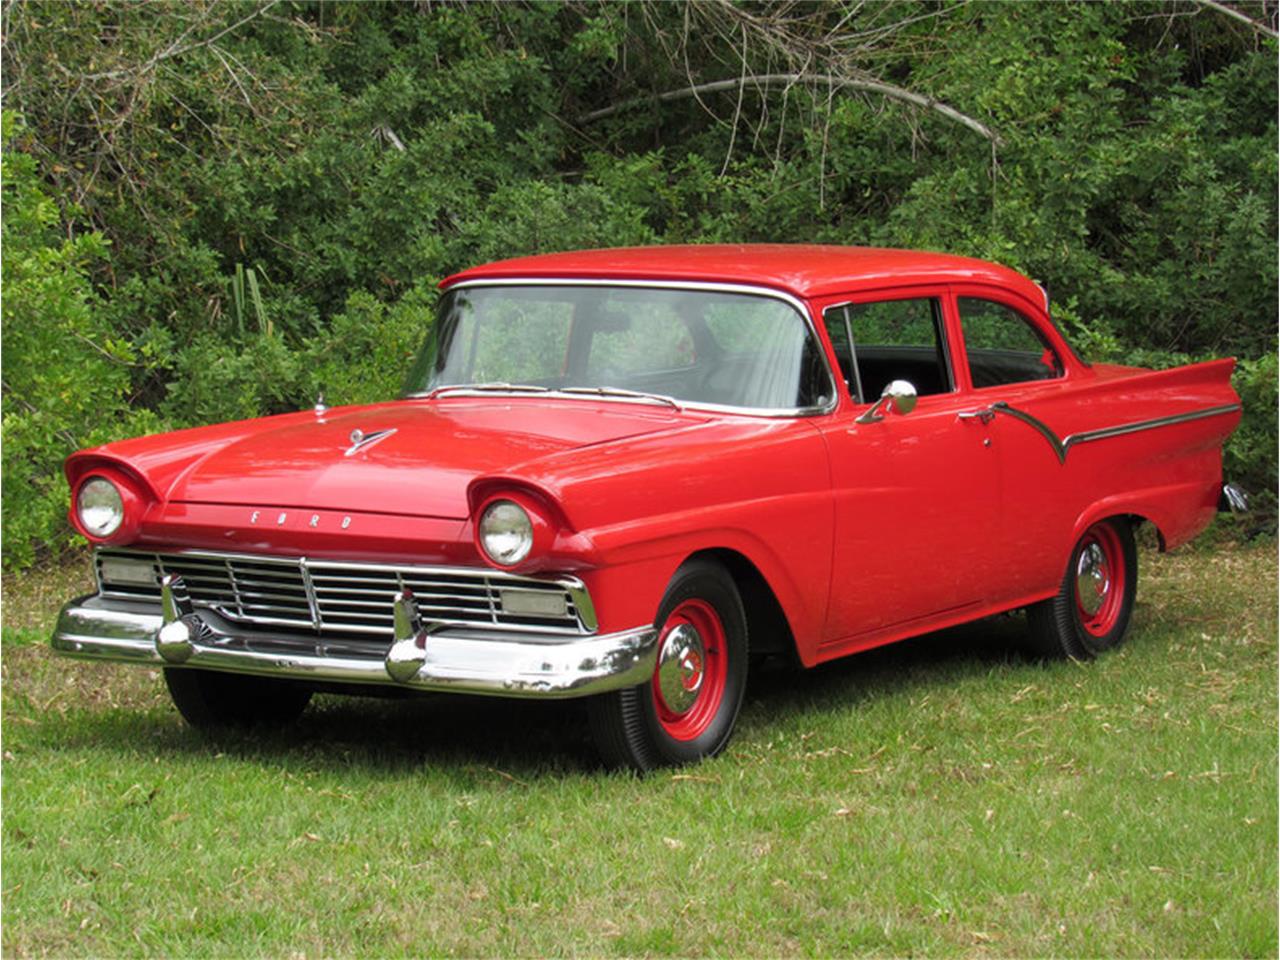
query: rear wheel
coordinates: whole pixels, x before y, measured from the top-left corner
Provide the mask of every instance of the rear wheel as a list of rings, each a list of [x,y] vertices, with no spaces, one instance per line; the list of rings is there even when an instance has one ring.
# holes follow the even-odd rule
[[[192,669],[166,668],[164,672],[165,681],[175,706],[190,725],[199,729],[213,729],[234,726],[282,726],[295,720],[307,706],[312,696],[312,689],[294,682],[270,678]]]
[[[693,560],[679,568],[661,602],[656,622],[659,631],[657,666],[649,682],[593,698],[589,703],[591,729],[601,755],[608,765],[644,771],[658,767],[693,762],[719,754],[730,740],[745,689],[748,657],[747,624],[742,602],[732,578],[723,567],[709,560]]]
[[[1114,518],[1092,525],[1075,545],[1057,596],[1031,607],[1027,614],[1030,637],[1036,651],[1046,656],[1089,659],[1119,644],[1123,640],[1131,615],[1137,586],[1137,560],[1132,527],[1125,519]]]

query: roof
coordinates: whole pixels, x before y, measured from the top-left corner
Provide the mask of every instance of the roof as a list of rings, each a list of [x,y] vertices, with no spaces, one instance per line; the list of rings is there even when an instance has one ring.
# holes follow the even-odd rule
[[[1008,268],[977,259],[936,253],[881,248],[811,245],[749,244],[745,245],[682,245],[603,249],[539,255],[494,262],[467,269],[442,281],[442,289],[467,280],[529,278],[703,281],[769,286],[806,298],[909,281],[922,284],[967,281],[992,283],[1015,290],[1034,303],[1042,303],[1042,294],[1030,280]]]

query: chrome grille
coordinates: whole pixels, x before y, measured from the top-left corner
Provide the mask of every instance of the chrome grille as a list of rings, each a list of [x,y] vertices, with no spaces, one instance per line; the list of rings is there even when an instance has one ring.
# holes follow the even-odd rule
[[[180,575],[187,585],[193,605],[207,608],[236,623],[333,635],[377,634],[389,638],[393,627],[392,602],[405,587],[412,591],[423,619],[455,626],[580,634],[594,632],[594,616],[584,586],[572,578],[544,580],[473,568],[384,565],[197,552],[165,553],[102,549],[95,552],[95,570],[102,597],[159,602],[159,581],[166,574]],[[503,593],[512,590],[542,595],[556,604],[563,599],[564,615],[534,615],[504,611]],[[103,574],[104,563],[113,559],[150,562],[150,583],[127,583]]]

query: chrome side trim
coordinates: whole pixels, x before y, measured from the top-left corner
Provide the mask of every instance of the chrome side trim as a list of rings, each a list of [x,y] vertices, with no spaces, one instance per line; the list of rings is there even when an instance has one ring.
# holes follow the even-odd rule
[[[421,664],[414,674],[399,680],[388,672],[383,656],[319,655],[296,639],[244,632],[199,610],[200,634],[188,640],[190,651],[180,666],[234,673],[292,678],[306,681],[366,684],[511,697],[546,698],[580,697],[631,686],[650,680],[656,664],[657,632],[650,624],[602,636],[578,638],[551,635],[535,638],[518,635],[505,637],[447,629],[432,633],[425,641]],[[74,658],[174,667],[157,649],[156,637],[163,624],[162,616],[136,604],[110,604],[97,597],[85,597],[68,603],[61,611],[50,645],[56,652]]]
[[[997,401],[989,408],[992,413],[1003,413],[1027,424],[1037,431],[1050,445],[1060,464],[1065,464],[1068,447],[1068,443],[1060,440],[1057,434],[1045,423],[1032,415],[1017,409],[1002,401]]]
[[[991,404],[990,411],[1008,415],[1032,427],[1049,443],[1060,463],[1065,465],[1067,454],[1073,446],[1143,431],[1165,427],[1235,412],[1243,409],[1239,403],[1223,405],[1190,412],[1072,434],[1062,439],[1045,423],[1027,412],[1015,408],[1002,400]]]
[[[839,397],[837,383],[813,317],[802,300],[787,292],[772,287],[740,284],[658,279],[644,280],[619,279],[615,280],[542,277],[493,277],[464,280],[443,288],[442,293],[471,287],[546,286],[615,287],[686,290],[731,293],[776,299],[789,305],[799,313],[807,327],[821,356],[829,387],[830,399],[826,404],[800,408],[756,408],[696,402],[680,399],[679,404],[683,409],[776,418],[792,418],[826,414],[835,409]],[[422,398],[423,394],[407,394],[404,399]],[[602,399],[628,402],[620,398],[606,397]],[[589,399],[601,399],[588,394]]]
[[[1065,445],[1069,447],[1074,444],[1089,442],[1146,430],[1193,421],[1240,411],[1242,406],[1238,404],[1231,404],[1170,416],[1071,435],[1065,440]]]

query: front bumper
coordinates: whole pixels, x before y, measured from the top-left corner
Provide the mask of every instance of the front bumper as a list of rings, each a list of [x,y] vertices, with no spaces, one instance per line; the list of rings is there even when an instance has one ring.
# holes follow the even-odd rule
[[[498,630],[447,629],[431,633],[424,644],[421,667],[408,679],[394,679],[382,657],[354,654],[350,649],[312,637],[243,630],[208,610],[198,611],[202,627],[179,668],[194,668],[331,683],[383,685],[415,689],[529,698],[565,698],[585,696],[635,685],[651,678],[656,662],[657,631],[650,625],[604,636],[568,637],[558,634],[504,633]],[[89,596],[72,601],[62,608],[51,643],[55,651],[68,657],[174,667],[157,649],[156,639],[163,622],[159,606]]]

